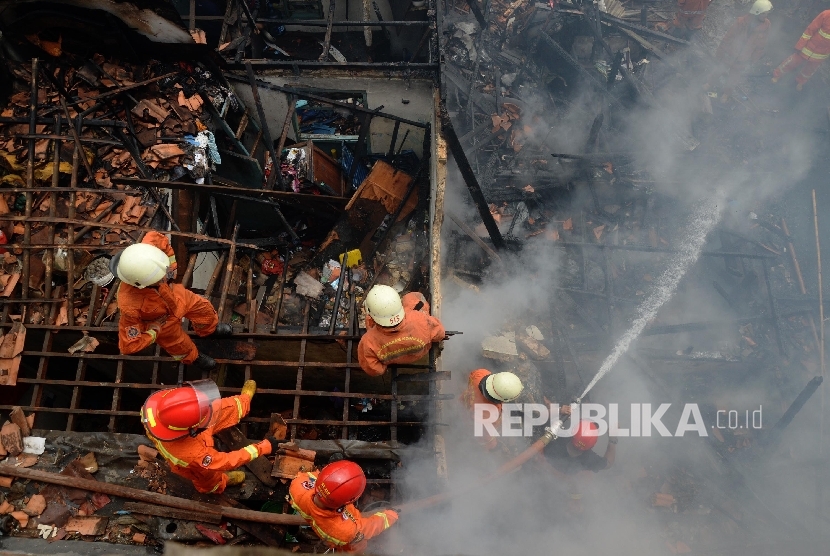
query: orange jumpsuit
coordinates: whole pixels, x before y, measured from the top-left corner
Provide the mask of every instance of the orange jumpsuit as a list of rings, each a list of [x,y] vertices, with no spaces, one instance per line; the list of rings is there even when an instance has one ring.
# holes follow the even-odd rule
[[[467,388],[461,396],[461,401],[464,406],[472,412],[476,404],[485,404],[495,406],[498,410],[499,414],[499,418],[496,422],[497,429],[500,421],[501,411],[502,407],[501,404],[494,404],[485,398],[481,391],[481,382],[493,373],[485,369],[479,369],[470,373]],[[482,439],[482,443],[486,449],[491,450],[495,448],[498,442],[496,437],[491,437],[484,428]]]
[[[445,336],[445,329],[439,320],[429,314],[429,305],[420,293],[412,292],[405,295],[402,299],[405,316],[402,322],[393,327],[380,327],[367,315],[366,322],[367,331],[361,339],[358,346],[358,358],[361,368],[370,376],[379,376],[385,373],[389,364],[398,364],[413,363],[428,353],[432,342],[440,342]],[[419,310],[413,310],[419,302],[423,302],[423,307]]]
[[[218,323],[218,317],[216,311],[206,299],[188,290],[180,284],[172,284],[162,283],[157,286],[140,289],[122,282],[118,292],[117,301],[120,312],[119,329],[119,348],[122,354],[131,354],[141,351],[156,342],[175,359],[190,365],[198,356],[198,349],[182,328],[181,322],[182,318],[189,318],[198,336],[206,336],[213,333]],[[157,232],[149,232],[141,242],[156,246],[170,257],[171,267],[175,268],[175,255],[166,236]],[[160,322],[161,330],[157,333],[148,327],[152,322]]]
[[[830,55],[830,10],[825,10],[816,17],[805,30],[795,47],[796,52],[791,55],[774,70],[773,77],[779,79],[784,73],[788,73],[802,67],[796,77],[797,84],[803,85],[809,80],[818,68]]]
[[[719,75],[729,73],[723,92],[729,95],[740,80],[748,65],[760,59],[764,51],[771,22],[767,19],[757,23],[757,17],[752,15],[746,15],[737,19],[724,36],[716,52],[720,66],[709,79],[710,84]]]
[[[266,440],[229,453],[215,451],[213,435],[217,432],[235,425],[249,412],[251,398],[246,395],[238,395],[222,399],[218,417],[213,425],[194,437],[188,436],[178,440],[163,442],[148,434],[158,451],[170,465],[171,471],[192,481],[197,492],[221,494],[225,489],[228,477],[224,472],[235,469],[264,454],[270,452],[270,443]]]
[[[392,526],[398,519],[398,514],[392,510],[377,511],[369,517],[363,517],[353,504],[348,504],[341,510],[332,510],[318,507],[313,501],[317,474],[300,472],[292,481],[289,488],[289,499],[292,506],[309,524],[315,533],[330,547],[343,552],[362,552],[366,550],[367,541]]]
[[[687,36],[689,31],[695,31],[701,29],[703,21],[705,17],[706,11],[712,0],[677,0],[678,8],[671,26],[677,29],[683,31]]]

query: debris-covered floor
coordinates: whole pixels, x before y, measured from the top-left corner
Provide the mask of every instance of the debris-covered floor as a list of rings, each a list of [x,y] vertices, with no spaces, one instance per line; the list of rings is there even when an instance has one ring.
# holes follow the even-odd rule
[[[817,250],[826,209],[827,76],[824,65],[799,93],[790,75],[771,84],[772,72],[819,9],[808,2],[775,6],[765,50],[731,90],[716,69],[718,43],[751,3],[711,4],[699,33],[681,39],[670,27],[677,7],[673,2],[368,2],[171,2],[150,0],[67,11],[41,3],[1,3],[3,67],[0,71],[0,227],[2,246],[0,376],[3,410],[0,533],[52,542],[80,539],[163,548],[168,541],[202,546],[263,544],[307,553],[326,549],[284,500],[289,480],[300,470],[345,456],[362,464],[369,482],[359,508],[404,507],[399,524],[369,547],[375,553],[472,554],[586,550],[638,554],[815,554],[825,540],[822,292]],[[670,403],[662,419],[673,432],[687,403],[698,407],[707,436],[601,439],[594,449],[609,470],[562,474],[547,449],[515,472],[474,487],[525,450],[544,432],[539,424],[485,452],[472,436],[472,417],[458,400],[471,370],[513,371],[525,386],[518,403],[620,405],[619,427],[634,429],[642,419],[627,409]],[[108,258],[154,229],[170,235],[178,261],[178,281],[209,299],[236,336],[196,344],[220,364],[211,374],[174,361],[158,347],[128,357],[117,350],[117,279],[109,273]],[[270,434],[284,441],[275,458],[254,460],[246,469],[248,481],[217,496],[198,494],[148,446],[137,411],[152,390],[209,377],[229,396],[251,378],[259,384],[249,417],[217,437],[223,450],[236,449]],[[376,283],[425,294],[453,337],[429,357],[376,378],[363,373],[355,351],[365,327],[364,295]],[[408,503],[439,493],[451,502],[406,512]],[[125,6],[141,9],[145,28]]]

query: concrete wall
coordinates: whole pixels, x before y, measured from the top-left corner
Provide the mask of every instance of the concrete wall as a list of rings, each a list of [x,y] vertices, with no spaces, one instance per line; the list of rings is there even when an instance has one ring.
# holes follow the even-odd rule
[[[365,91],[367,95],[368,108],[374,109],[383,105],[383,112],[418,122],[431,123],[433,118],[432,81],[391,79],[372,77],[310,77],[260,76],[261,80],[277,85],[300,89],[306,88],[327,89],[334,91]],[[269,128],[275,141],[279,138],[287,109],[287,99],[283,93],[262,88],[260,93]],[[394,126],[394,121],[379,117],[374,117],[370,131],[370,147],[372,152],[386,152],[389,147]],[[407,130],[411,130],[403,147],[412,150],[420,157],[422,156],[424,132],[422,128],[401,124],[398,134],[398,148]],[[241,97],[255,117],[256,111],[250,87],[240,83],[233,83],[237,94]],[[294,130],[290,129],[289,137],[293,139]],[[403,100],[408,100],[409,104],[404,104]]]

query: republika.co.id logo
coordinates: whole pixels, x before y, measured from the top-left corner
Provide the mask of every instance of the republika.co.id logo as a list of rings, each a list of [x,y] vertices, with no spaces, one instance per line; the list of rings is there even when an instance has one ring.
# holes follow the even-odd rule
[[[653,436],[682,437],[687,433],[696,433],[703,438],[709,435],[698,405],[694,403],[685,404],[676,425],[671,429],[662,421],[672,404],[664,403],[654,408],[652,403],[633,403],[625,407],[628,411],[627,428],[620,427],[620,405],[615,403],[604,405],[592,403],[572,405],[568,429],[560,428],[557,437],[572,437],[577,430],[580,420],[588,420],[597,424],[596,435],[601,436],[607,434],[614,437],[649,437]],[[560,404],[502,404],[501,411],[492,404],[480,403],[474,405],[474,436],[506,437],[533,436],[534,428],[544,426],[554,427],[560,416]],[[719,410],[716,415],[716,422],[713,426],[721,429],[762,428],[762,407],[753,411]]]

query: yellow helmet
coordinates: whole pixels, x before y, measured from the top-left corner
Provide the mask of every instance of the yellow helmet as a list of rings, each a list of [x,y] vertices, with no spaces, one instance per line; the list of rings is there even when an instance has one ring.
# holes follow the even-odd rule
[[[510,372],[500,372],[488,376],[485,380],[485,388],[488,394],[493,398],[502,402],[510,402],[518,398],[523,390],[523,386],[518,376]]]

